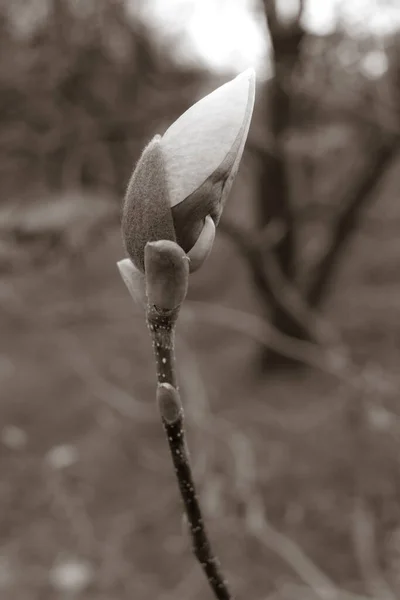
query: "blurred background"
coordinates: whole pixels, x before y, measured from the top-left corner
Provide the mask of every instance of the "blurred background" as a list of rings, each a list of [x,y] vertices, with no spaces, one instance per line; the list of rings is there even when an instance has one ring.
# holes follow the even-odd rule
[[[155,371],[142,308],[134,306],[115,266],[124,255],[119,226],[121,205],[128,180],[144,144],[202,96],[251,65],[258,74],[255,112],[241,168],[222,220],[212,254],[203,268],[194,275],[177,332],[178,368],[194,472],[210,535],[236,597],[257,600],[395,600],[400,597],[400,407],[398,402],[400,385],[400,8],[396,0],[168,0],[0,0],[0,323],[0,596],[6,600],[164,600],[212,598],[203,574],[193,556],[182,520],[181,503],[155,402]]]

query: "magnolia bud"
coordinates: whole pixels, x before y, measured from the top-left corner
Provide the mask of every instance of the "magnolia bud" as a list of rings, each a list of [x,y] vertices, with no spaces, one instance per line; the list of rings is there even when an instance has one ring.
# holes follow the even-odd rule
[[[171,310],[181,305],[186,296],[188,286],[189,262],[185,253],[179,245],[173,242],[165,240],[160,240],[156,242],[150,242],[146,244],[145,251],[146,292],[149,303],[165,310]]]
[[[146,243],[162,239],[176,241],[175,233],[165,177],[163,157],[160,148],[160,136],[155,136],[144,150],[128,185],[122,219],[122,231],[127,252],[137,268],[144,272],[144,250]]]
[[[156,136],[145,149],[132,176],[126,195],[122,221],[123,237],[128,254],[137,268],[144,272],[144,250],[146,243],[164,239],[178,243],[190,259],[190,271],[196,270],[204,261],[211,250],[215,234],[215,227],[218,223],[227,197],[239,167],[250,124],[254,104],[255,74],[253,69],[249,69],[231,81],[222,86],[192,106],[172,124],[163,136]]]

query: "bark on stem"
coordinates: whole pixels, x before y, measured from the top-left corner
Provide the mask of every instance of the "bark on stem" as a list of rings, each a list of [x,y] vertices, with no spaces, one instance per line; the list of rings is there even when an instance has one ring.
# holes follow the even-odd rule
[[[183,409],[178,390],[175,366],[174,338],[175,326],[180,307],[170,310],[160,309],[154,305],[147,305],[147,321],[152,339],[156,362],[158,387],[157,392],[157,397],[163,425],[166,435],[188,521],[189,529],[192,541],[193,551],[204,572],[217,600],[234,600],[230,592],[221,571],[219,562],[212,549],[204,523],[193,478],[185,436]]]

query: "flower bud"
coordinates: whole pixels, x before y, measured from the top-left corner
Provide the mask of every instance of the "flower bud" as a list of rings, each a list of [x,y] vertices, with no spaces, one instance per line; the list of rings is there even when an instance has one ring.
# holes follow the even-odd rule
[[[160,136],[155,136],[144,150],[128,185],[122,219],[122,231],[126,249],[130,257],[137,268],[144,272],[144,250],[146,243],[162,239],[176,241],[175,233],[165,177],[163,157],[160,148]]]
[[[163,383],[158,385],[157,392],[157,400],[162,418],[168,424],[176,423],[180,419],[182,419],[183,413],[182,406],[178,391],[173,386],[168,383]]]
[[[178,243],[191,260],[190,271],[197,270],[211,250],[215,234],[215,227],[218,223],[225,203],[238,169],[249,129],[254,104],[255,82],[254,69],[249,69],[231,81],[223,85],[191,107],[169,127],[163,136],[156,136],[145,149],[132,176],[126,195],[122,221],[123,237],[128,254],[135,265],[143,272],[145,268],[144,249],[147,242],[166,240]]]
[[[182,248],[176,243],[166,240],[160,240],[156,242],[150,242],[146,244],[145,251],[146,291],[149,304],[154,305],[161,309],[167,310],[171,310],[181,305],[186,296],[188,286],[189,264],[189,260]]]

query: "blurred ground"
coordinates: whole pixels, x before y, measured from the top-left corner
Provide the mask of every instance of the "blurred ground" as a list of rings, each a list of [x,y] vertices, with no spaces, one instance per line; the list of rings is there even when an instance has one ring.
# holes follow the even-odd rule
[[[192,556],[182,524],[181,505],[154,400],[154,376],[151,349],[141,309],[133,306],[114,266],[123,253],[119,232],[114,226],[73,264],[61,258],[49,266],[1,278],[1,403],[0,584],[3,598],[160,599],[209,597],[205,580]],[[190,448],[208,526],[236,596],[265,599],[277,586],[287,591],[278,598],[302,597],[300,589],[287,586],[304,583],[288,562],[308,575],[294,549],[283,547],[284,559],[269,545],[275,538],[256,523],[259,501],[271,525],[295,542],[340,588],[363,592],[352,536],[354,520],[354,480],[361,469],[379,534],[374,541],[386,572],[395,578],[399,550],[398,467],[399,421],[396,384],[373,399],[366,457],[361,460],[348,419],[351,390],[331,377],[314,371],[257,379],[255,365],[257,346],[251,339],[207,321],[207,310],[197,314],[188,301],[188,311],[180,324],[177,348]],[[385,373],[384,382],[398,379],[399,331],[398,243],[395,236],[364,241],[362,232],[355,241],[327,315],[341,330],[360,362],[375,362]],[[257,312],[246,270],[228,241],[220,236],[206,268],[192,278],[189,299],[222,305]],[[315,598],[309,590],[304,597]]]

